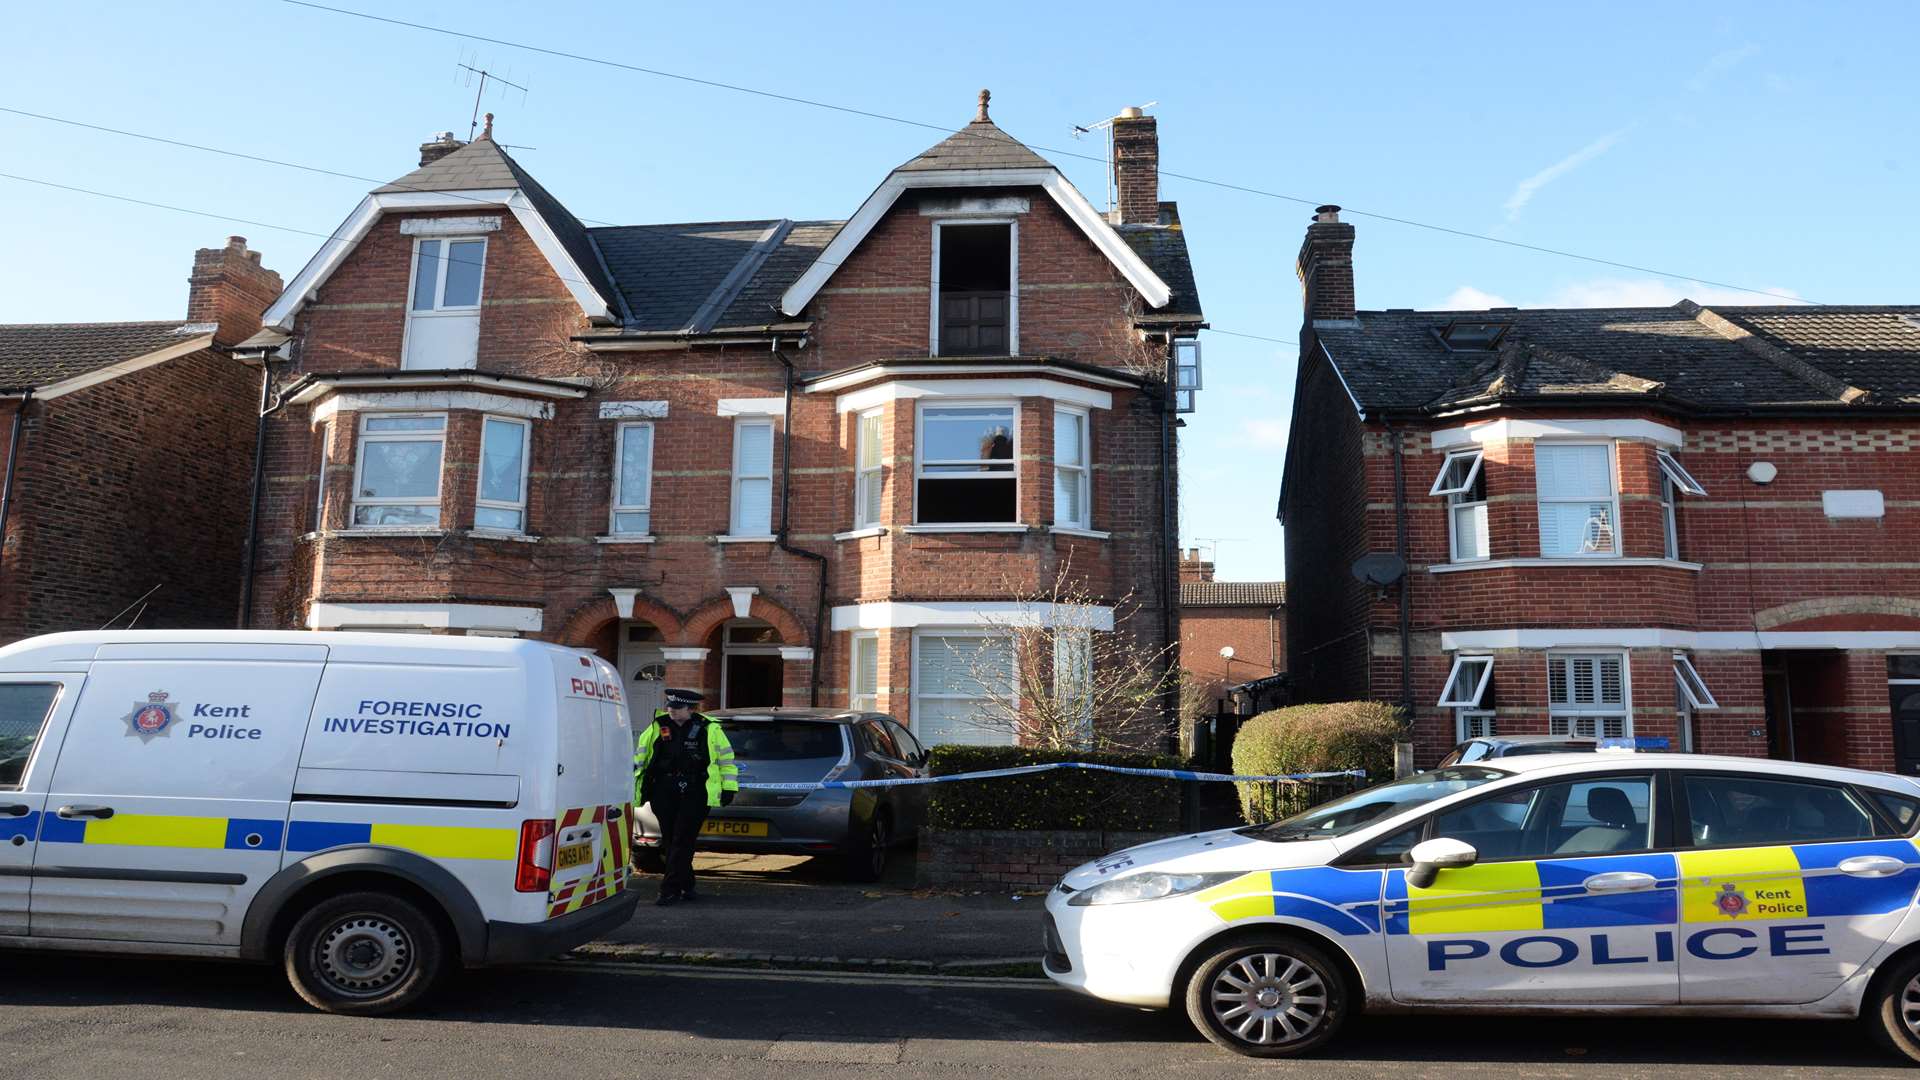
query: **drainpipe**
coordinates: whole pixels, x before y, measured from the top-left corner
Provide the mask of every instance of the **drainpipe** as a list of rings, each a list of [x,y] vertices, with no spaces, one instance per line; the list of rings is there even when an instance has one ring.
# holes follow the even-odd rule
[[[1402,562],[1403,570],[1399,585],[1399,641],[1401,665],[1401,683],[1400,706],[1410,733],[1414,717],[1414,700],[1411,682],[1411,660],[1410,651],[1411,621],[1410,570],[1408,566],[1408,529],[1404,477],[1403,432],[1394,427],[1390,419],[1383,414],[1380,419],[1390,435],[1393,459],[1396,553]]]
[[[242,597],[237,623],[238,629],[249,629],[251,625],[254,575],[257,546],[257,531],[263,480],[268,417],[285,403],[272,401],[273,366],[274,360],[268,351],[261,354],[262,375],[249,503],[249,511],[243,559]]]
[[[829,566],[827,558],[822,554],[792,546],[788,541],[789,531],[791,479],[792,415],[793,398],[796,375],[793,362],[779,349],[777,336],[772,347],[773,355],[784,365],[782,483],[780,524],[776,537],[776,546],[784,552],[814,561],[818,566],[817,602],[815,619],[811,631],[811,647],[809,705],[819,707],[822,637],[827,615],[827,597]]]
[[[1174,414],[1174,337],[1169,332],[1165,341],[1166,352],[1159,426],[1160,534],[1157,546],[1158,592],[1162,608],[1163,640],[1166,656],[1168,684],[1162,695],[1166,698],[1163,744],[1168,754],[1178,754],[1179,715],[1177,678],[1178,648],[1175,619],[1175,597],[1169,587],[1172,570],[1168,558],[1169,545],[1175,541],[1175,514],[1173,503],[1171,464],[1172,418]]]
[[[23,423],[24,415],[32,400],[33,388],[28,387],[18,391],[0,391],[1,394],[17,392],[21,395],[12,421],[7,465],[3,482],[0,486],[0,552],[4,551],[5,529],[13,494],[17,467],[24,435]]]

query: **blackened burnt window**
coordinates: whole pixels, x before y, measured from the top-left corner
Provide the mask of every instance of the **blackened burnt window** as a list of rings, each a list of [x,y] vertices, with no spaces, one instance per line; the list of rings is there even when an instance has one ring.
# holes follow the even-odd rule
[[[956,406],[922,406],[919,422],[916,521],[922,524],[1001,524],[1017,522],[1015,459],[1016,416],[1014,403]]]
[[[983,355],[1004,356],[1012,354],[1013,307],[1012,224],[942,224],[936,228],[938,251],[936,290],[937,316],[936,356]]]

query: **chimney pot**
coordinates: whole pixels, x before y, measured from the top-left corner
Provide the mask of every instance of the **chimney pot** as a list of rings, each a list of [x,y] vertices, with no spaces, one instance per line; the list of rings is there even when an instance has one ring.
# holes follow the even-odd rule
[[[1327,204],[1316,207],[1314,221],[1324,223],[1338,223],[1341,207],[1334,204]]]
[[[1114,185],[1117,196],[1119,222],[1123,224],[1159,225],[1157,120],[1137,107],[1128,107],[1111,122]]]

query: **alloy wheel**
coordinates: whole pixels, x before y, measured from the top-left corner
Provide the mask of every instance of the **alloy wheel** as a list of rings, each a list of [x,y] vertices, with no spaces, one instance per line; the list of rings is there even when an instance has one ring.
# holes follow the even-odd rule
[[[1209,1007],[1222,1030],[1254,1046],[1271,1046],[1294,1042],[1312,1035],[1327,1018],[1328,990],[1317,971],[1297,958],[1275,952],[1257,952],[1242,956],[1220,970],[1209,989]],[[1909,985],[1909,993],[1915,994],[1915,1020],[1920,1020],[1920,986]]]

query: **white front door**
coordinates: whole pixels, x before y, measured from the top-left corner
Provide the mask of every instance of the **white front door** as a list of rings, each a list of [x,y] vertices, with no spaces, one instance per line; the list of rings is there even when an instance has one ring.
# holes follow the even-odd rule
[[[623,623],[621,628],[618,664],[626,695],[626,700],[634,731],[642,731],[664,704],[665,670],[662,646],[658,641],[632,641],[634,624]]]

